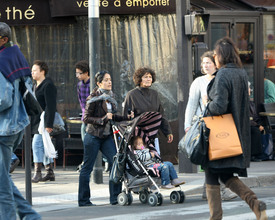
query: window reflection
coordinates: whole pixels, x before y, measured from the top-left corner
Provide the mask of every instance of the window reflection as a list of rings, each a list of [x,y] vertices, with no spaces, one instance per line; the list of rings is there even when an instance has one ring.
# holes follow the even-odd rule
[[[253,90],[254,92],[254,42],[254,24],[250,23],[237,23],[236,26],[236,32],[237,36],[236,43],[239,50],[241,60],[244,67],[248,75],[250,83],[251,83],[251,99],[253,99],[254,95]]]
[[[211,26],[211,44],[212,48],[211,48],[213,51],[216,41],[223,37],[228,36],[229,38],[230,34],[230,23],[212,23]]]
[[[263,18],[263,27],[264,33],[263,32],[264,37],[263,39],[264,47],[264,63],[265,67],[264,72],[265,77],[264,80],[264,99],[265,103],[268,103],[275,102],[275,83],[274,85],[275,79],[275,38],[274,34],[275,24],[275,15],[264,15]]]

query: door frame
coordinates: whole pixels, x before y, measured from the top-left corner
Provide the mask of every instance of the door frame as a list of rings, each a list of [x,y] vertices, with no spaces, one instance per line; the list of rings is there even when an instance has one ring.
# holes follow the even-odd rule
[[[211,23],[230,23],[231,31],[230,29],[231,38],[235,41],[237,37],[236,28],[236,23],[254,23],[254,38],[253,42],[254,46],[254,63],[253,67],[254,77],[254,101],[257,107],[258,105],[264,102],[264,63],[263,38],[263,19],[261,13],[256,11],[250,12],[240,12],[217,11],[213,12],[209,12],[210,16],[207,34],[205,37],[205,41],[208,45],[209,48],[212,48],[211,41]]]

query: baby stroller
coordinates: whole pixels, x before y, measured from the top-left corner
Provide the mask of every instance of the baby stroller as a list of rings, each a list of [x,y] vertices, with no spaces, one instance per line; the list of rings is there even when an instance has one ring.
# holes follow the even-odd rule
[[[133,199],[132,192],[138,194],[139,194],[139,199],[141,203],[145,204],[147,203],[152,206],[158,206],[162,205],[163,199],[159,186],[162,180],[149,169],[145,167],[141,161],[137,159],[130,146],[131,140],[134,136],[141,136],[150,150],[154,152],[156,156],[160,158],[155,149],[154,144],[154,140],[158,132],[161,122],[162,117],[160,113],[156,112],[145,112],[131,121],[120,122],[117,126],[113,124],[112,127],[118,154],[115,157],[113,166],[110,177],[110,180],[116,182],[123,181],[123,190],[118,196],[118,205],[131,205]],[[185,199],[185,193],[181,190],[175,190],[171,192],[170,199],[172,203],[183,203]],[[121,172],[121,176],[114,181],[111,176],[113,172]]]

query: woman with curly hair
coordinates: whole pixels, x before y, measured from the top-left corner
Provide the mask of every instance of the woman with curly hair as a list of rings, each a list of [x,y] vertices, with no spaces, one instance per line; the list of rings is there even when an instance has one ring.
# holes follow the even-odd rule
[[[156,75],[155,71],[150,68],[146,67],[141,67],[135,71],[133,76],[133,80],[136,86],[137,87],[127,93],[124,103],[124,108],[123,112],[125,116],[127,115],[129,110],[134,112],[135,117],[145,112],[153,111],[156,112],[160,112],[162,115],[162,122],[160,128],[162,132],[167,138],[169,143],[173,142],[173,137],[171,128],[168,121],[164,115],[164,110],[161,104],[158,92],[150,88],[156,80]],[[155,146],[159,154],[160,153],[158,141],[156,137],[155,142]]]

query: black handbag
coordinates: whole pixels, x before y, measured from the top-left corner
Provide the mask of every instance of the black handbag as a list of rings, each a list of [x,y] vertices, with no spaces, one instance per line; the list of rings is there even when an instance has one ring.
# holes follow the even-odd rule
[[[206,126],[204,122],[203,117],[205,115],[206,111],[206,109],[203,114],[196,119],[194,123],[185,135],[180,141],[178,145],[179,149],[179,151],[185,153],[192,163],[198,165],[205,165],[208,161],[208,140],[210,131]]]
[[[123,175],[125,170],[126,160],[126,155],[122,153],[117,153],[114,157],[113,163],[109,178],[110,181],[116,183],[116,184],[122,181],[123,179]]]
[[[39,103],[32,92],[28,90],[25,84],[25,82],[23,78],[22,77],[19,83],[19,90],[22,96],[24,104],[26,111],[29,116],[40,115],[42,112],[43,111]]]
[[[114,156],[112,168],[110,173],[109,180],[114,183],[117,184],[123,180],[124,172],[125,172],[126,162],[126,147],[127,147],[125,143],[124,144],[124,139],[122,139],[119,150],[115,156]]]
[[[53,125],[53,129],[51,133],[49,134],[52,136],[58,135],[66,131],[65,126],[65,124],[61,116],[58,112],[55,112],[55,116]]]

